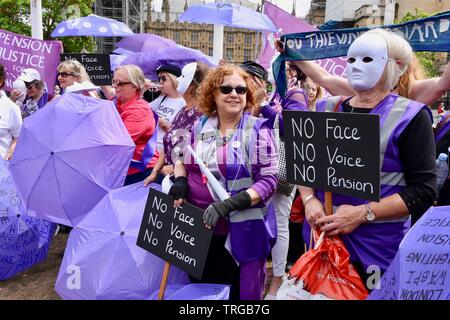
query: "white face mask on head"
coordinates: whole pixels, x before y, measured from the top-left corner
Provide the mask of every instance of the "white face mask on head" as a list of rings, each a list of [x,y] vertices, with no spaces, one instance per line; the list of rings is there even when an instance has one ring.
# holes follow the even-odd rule
[[[379,81],[383,73],[388,60],[388,53],[386,41],[381,37],[375,34],[364,34],[355,40],[350,47],[347,54],[347,76],[349,82],[353,89],[363,91],[372,89]]]
[[[182,68],[182,72],[181,76],[177,78],[178,85],[177,88],[177,92],[181,94],[182,95],[184,95],[193,80],[197,68],[197,64],[198,63],[194,62],[186,65]]]

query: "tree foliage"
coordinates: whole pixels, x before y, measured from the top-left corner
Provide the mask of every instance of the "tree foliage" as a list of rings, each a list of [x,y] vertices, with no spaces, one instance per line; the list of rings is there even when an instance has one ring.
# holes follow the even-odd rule
[[[42,0],[43,36],[45,40],[57,40],[51,37],[51,33],[59,22],[72,18],[85,16],[92,13],[92,7],[95,1],[93,0]],[[0,28],[5,30],[24,35],[31,36],[30,0],[0,0]],[[83,49],[88,52],[93,52],[95,45],[94,37],[62,37],[56,39],[62,41],[64,48],[64,52],[73,53],[81,52]]]
[[[437,62],[436,53],[432,52],[415,52],[424,69],[426,73],[429,78],[438,77],[440,74],[438,67],[439,64]],[[435,13],[430,14],[416,8],[414,13],[408,12],[406,14],[403,18],[395,23],[404,23],[406,22],[424,18],[434,15]]]

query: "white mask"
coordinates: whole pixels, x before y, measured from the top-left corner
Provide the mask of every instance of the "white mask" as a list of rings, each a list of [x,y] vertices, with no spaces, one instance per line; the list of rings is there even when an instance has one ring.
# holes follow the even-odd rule
[[[194,62],[186,65],[182,68],[182,72],[181,76],[177,78],[178,84],[177,88],[177,92],[181,94],[182,95],[184,95],[193,80],[197,68],[197,64],[198,63]]]
[[[354,41],[349,48],[347,55],[347,75],[350,85],[356,90],[364,91],[372,89],[379,81],[383,73],[388,60],[388,53],[386,41],[378,35],[374,34],[363,34]]]

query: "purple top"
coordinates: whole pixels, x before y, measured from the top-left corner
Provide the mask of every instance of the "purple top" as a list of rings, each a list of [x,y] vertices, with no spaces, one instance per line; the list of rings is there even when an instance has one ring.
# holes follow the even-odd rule
[[[187,111],[185,106],[176,115],[168,132],[164,135],[163,140],[165,159],[166,164],[173,164],[177,158],[182,159],[182,152],[184,147],[185,141],[189,141],[192,129],[195,122],[202,114],[195,106]]]
[[[282,98],[281,101],[282,111],[286,110],[295,111],[308,111],[306,95],[302,89],[290,90],[292,91],[287,92],[285,98]],[[270,104],[266,105],[261,108],[261,113],[264,118],[268,119],[268,125],[273,128],[273,126],[278,109],[275,102],[277,98],[279,99],[276,94]],[[282,115],[281,113],[279,116],[279,124],[280,136],[284,137],[284,127]],[[295,99],[293,98],[295,94]]]

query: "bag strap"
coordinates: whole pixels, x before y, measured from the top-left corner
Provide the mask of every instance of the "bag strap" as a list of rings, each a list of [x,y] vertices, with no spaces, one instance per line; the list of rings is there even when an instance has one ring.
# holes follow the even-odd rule
[[[333,112],[338,112],[340,106],[343,101],[349,97],[345,96],[341,96],[338,101],[337,101],[333,110]]]

